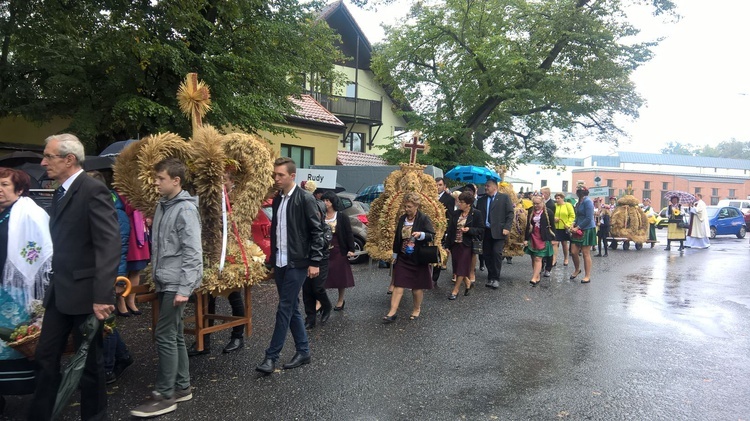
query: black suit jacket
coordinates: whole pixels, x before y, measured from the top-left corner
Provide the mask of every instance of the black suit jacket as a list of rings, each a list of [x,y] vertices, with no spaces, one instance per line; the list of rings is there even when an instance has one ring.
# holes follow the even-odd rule
[[[455,206],[455,200],[450,193],[446,191],[438,199],[443,205],[446,209],[446,219],[450,220],[452,214],[453,214]]]
[[[471,246],[473,239],[477,239],[482,240],[485,227],[485,219],[481,210],[475,208],[471,208],[464,226],[469,228],[468,232],[463,233],[462,242],[464,245]],[[446,239],[444,245],[445,248],[451,248],[455,242],[458,220],[461,215],[461,211],[457,210],[450,218],[446,232]]]
[[[343,256],[346,256],[349,251],[355,252],[354,238],[349,217],[342,212],[337,212],[336,227],[336,235],[338,239],[340,247],[340,251]]]
[[[415,240],[415,253],[416,255],[416,249],[423,245],[433,241],[435,232],[434,225],[428,216],[420,211],[417,211],[412,229],[412,232],[424,232],[425,236],[424,240]],[[399,253],[403,242],[402,235],[402,231],[406,217],[405,213],[398,219],[393,246],[393,253]]]
[[[112,197],[106,186],[101,182],[81,173],[76,178],[59,203],[55,194],[50,225],[50,230],[54,251],[52,262],[52,275],[50,284],[44,299],[44,307],[54,304],[61,313],[71,315],[93,314],[93,304],[115,304],[114,287],[121,251],[119,227]]]
[[[502,232],[504,229],[510,231],[513,222],[514,214],[514,207],[509,197],[505,194],[497,192],[490,208],[490,230],[492,238],[498,240],[506,237]],[[486,195],[479,198],[477,208],[484,214],[487,208],[487,202],[490,197]]]

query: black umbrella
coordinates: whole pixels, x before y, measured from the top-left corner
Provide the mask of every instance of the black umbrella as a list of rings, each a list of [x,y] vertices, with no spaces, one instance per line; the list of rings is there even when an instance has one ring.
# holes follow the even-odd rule
[[[27,173],[31,179],[32,188],[40,188],[43,180],[48,179],[45,167],[39,164],[31,163],[23,163],[15,169],[21,170]]]
[[[114,157],[94,156],[86,156],[83,165],[83,169],[86,171],[94,171],[111,170],[114,162]]]
[[[346,190],[344,186],[338,183],[336,183],[336,187],[335,189],[325,188],[316,188],[315,193],[321,192],[332,191],[335,193],[339,193],[344,191]]]
[[[6,167],[15,168],[23,164],[28,163],[33,163],[38,164],[42,162],[43,156],[39,153],[28,151],[16,151],[9,154],[0,157],[0,167]]]
[[[56,398],[52,419],[57,419],[69,401],[72,395],[78,388],[84,369],[90,346],[96,334],[101,335],[100,326],[101,322],[92,313],[79,328],[83,336],[82,342],[77,352],[71,359],[63,374]]]
[[[133,139],[122,141],[117,141],[111,144],[104,149],[99,155],[103,157],[115,157],[121,153],[124,148],[128,145],[132,143],[137,142],[137,140]]]

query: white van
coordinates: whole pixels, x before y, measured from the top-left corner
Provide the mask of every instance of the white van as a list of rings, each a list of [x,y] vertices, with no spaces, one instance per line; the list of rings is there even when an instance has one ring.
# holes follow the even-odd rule
[[[736,207],[741,209],[744,214],[750,213],[750,200],[730,199],[725,199],[718,202],[717,206],[731,206]]]

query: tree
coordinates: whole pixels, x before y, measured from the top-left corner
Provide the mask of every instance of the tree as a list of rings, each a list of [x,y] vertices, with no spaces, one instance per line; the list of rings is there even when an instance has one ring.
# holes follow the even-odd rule
[[[705,146],[701,151],[700,149],[698,155],[702,156],[741,159],[750,159],[750,142],[743,142],[733,138],[728,141],[722,141],[715,147]]]
[[[602,141],[612,142],[619,130],[613,120],[619,113],[636,119],[642,101],[630,79],[632,72],[651,58],[654,42],[634,42],[638,30],[626,21],[624,9],[629,3],[647,4],[655,13],[672,15],[673,5],[669,0],[536,0],[447,0],[434,5],[417,2],[412,6],[406,25],[387,28],[387,40],[377,48],[372,68],[382,83],[400,87],[396,92],[416,110],[408,116],[415,129],[421,130],[430,141],[433,150],[419,159],[447,168],[459,163],[467,164],[502,163],[510,166],[536,159],[552,164],[558,151],[574,148],[581,136],[594,134]]]
[[[191,133],[189,121],[177,108],[176,91],[186,73],[195,72],[210,86],[213,106],[205,121],[218,127],[230,125],[249,131],[261,129],[277,131],[274,125],[294,110],[287,97],[301,93],[300,74],[315,74],[330,80],[338,80],[332,66],[341,56],[334,46],[337,37],[324,21],[315,18],[316,2],[301,4],[295,0],[131,0],[80,1],[6,0],[0,2],[0,38],[2,45],[0,66],[0,116],[16,115],[35,121],[43,121],[58,116],[71,119],[70,130],[100,149],[112,141],[168,130],[184,135]]]
[[[689,155],[694,156],[699,155],[701,151],[700,148],[688,143],[684,144],[677,142],[669,142],[665,148],[661,149],[661,154],[682,155]]]

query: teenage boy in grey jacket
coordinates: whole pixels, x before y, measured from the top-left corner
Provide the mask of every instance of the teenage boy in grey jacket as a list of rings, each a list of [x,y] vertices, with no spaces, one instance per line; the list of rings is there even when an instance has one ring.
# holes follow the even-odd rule
[[[155,183],[162,197],[157,206],[153,221],[152,238],[152,272],[160,310],[155,334],[159,358],[159,363],[154,391],[149,399],[130,412],[133,417],[153,417],[174,411],[178,403],[192,399],[190,382],[188,357],[183,335],[183,317],[184,309],[190,295],[200,285],[203,271],[202,258],[201,231],[197,197],[192,197],[182,189],[182,182],[185,178],[186,167],[178,158],[168,158],[155,165]]]

